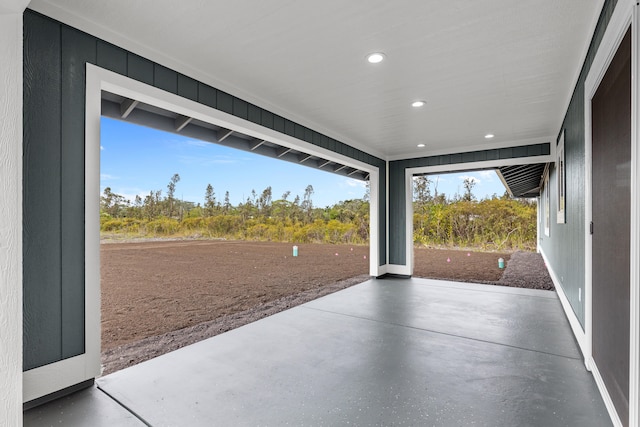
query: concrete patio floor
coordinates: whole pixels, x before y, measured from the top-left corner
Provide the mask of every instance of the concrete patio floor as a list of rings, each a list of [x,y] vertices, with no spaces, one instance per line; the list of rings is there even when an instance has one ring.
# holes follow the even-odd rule
[[[559,302],[554,292],[429,280],[428,279],[389,279],[371,280],[99,379],[94,387],[25,412],[24,426],[64,425],[69,426],[329,426],[342,425],[369,426],[411,425],[416,426],[603,426],[612,425],[591,374],[587,372]]]

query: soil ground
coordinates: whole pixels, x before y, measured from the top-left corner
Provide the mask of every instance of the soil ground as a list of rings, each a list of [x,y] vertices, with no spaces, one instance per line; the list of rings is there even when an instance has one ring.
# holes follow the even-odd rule
[[[102,331],[103,373],[112,372],[228,330],[369,279],[369,248],[365,246],[300,244],[297,258],[292,256],[292,244],[284,243],[207,240],[181,240],[101,244]],[[550,280],[539,255],[522,252],[513,254],[418,248],[414,252],[414,276],[460,281],[551,289]],[[499,257],[504,259],[509,271],[512,265],[529,274],[525,280],[517,271],[509,276],[506,271],[498,268]]]

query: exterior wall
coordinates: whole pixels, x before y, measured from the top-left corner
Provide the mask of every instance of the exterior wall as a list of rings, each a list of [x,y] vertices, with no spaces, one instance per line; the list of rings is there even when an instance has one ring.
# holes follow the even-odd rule
[[[0,9],[0,81],[0,217],[5,219],[0,226],[0,426],[22,426],[22,270],[21,266],[22,254],[22,123],[22,12],[25,6],[15,3]]]
[[[475,163],[486,162],[496,162],[505,160],[543,156],[548,156],[551,152],[549,143],[542,143],[523,146],[484,150],[472,152],[450,154],[394,161],[389,163],[389,264],[396,265],[407,265],[406,240],[412,236],[406,236],[406,222],[407,210],[405,201],[414,195],[406,194],[405,183],[405,172],[407,168],[417,168],[421,167],[469,164],[469,169],[473,169]]]
[[[368,154],[172,70],[34,12],[27,10],[24,15],[24,226],[24,371],[84,353],[84,195],[85,63],[90,63],[276,131],[377,167],[383,181],[386,174],[386,162]],[[379,243],[380,265],[386,264],[386,185],[379,185],[380,204]]]
[[[557,178],[555,168],[551,167],[549,183],[551,204],[550,233],[549,238],[541,232],[540,248],[548,262],[548,266],[558,281],[583,329],[585,325],[585,257],[585,231],[584,227],[585,217],[585,156],[584,147],[585,141],[584,128],[585,124],[584,109],[584,83],[617,1],[606,0],[582,69],[558,136],[565,130],[566,194],[565,224],[558,224],[556,208],[557,201],[556,182]]]

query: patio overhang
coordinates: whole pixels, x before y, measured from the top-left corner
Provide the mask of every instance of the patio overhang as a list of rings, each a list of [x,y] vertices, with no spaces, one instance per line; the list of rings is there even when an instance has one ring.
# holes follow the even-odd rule
[[[540,185],[547,163],[540,163],[538,164],[518,165],[501,167],[496,170],[499,177],[507,189],[508,193],[513,197],[522,198],[532,198],[540,196],[541,189]]]
[[[189,137],[195,139],[223,145],[232,148],[282,160],[352,178],[365,181],[369,180],[369,173],[356,167],[343,164],[333,158],[327,159],[316,153],[311,153],[299,148],[292,148],[275,139],[257,138],[242,132],[232,129],[227,129],[213,123],[186,116],[152,105],[108,92],[102,90],[102,115],[111,118]],[[314,135],[302,128],[298,133],[293,125],[289,135],[303,141],[312,142]]]

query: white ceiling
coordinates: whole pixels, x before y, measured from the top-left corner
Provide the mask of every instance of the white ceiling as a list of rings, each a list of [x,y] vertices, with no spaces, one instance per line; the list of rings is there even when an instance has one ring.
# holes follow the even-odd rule
[[[550,141],[558,132],[604,0],[324,0],[320,1],[304,0],[135,0],[33,0],[29,7],[137,53],[380,157],[394,159],[518,144]],[[384,51],[387,60],[377,65],[368,64],[364,55],[374,51]],[[428,101],[420,110],[409,106],[416,98]],[[492,141],[483,138],[488,132],[497,135]]]

